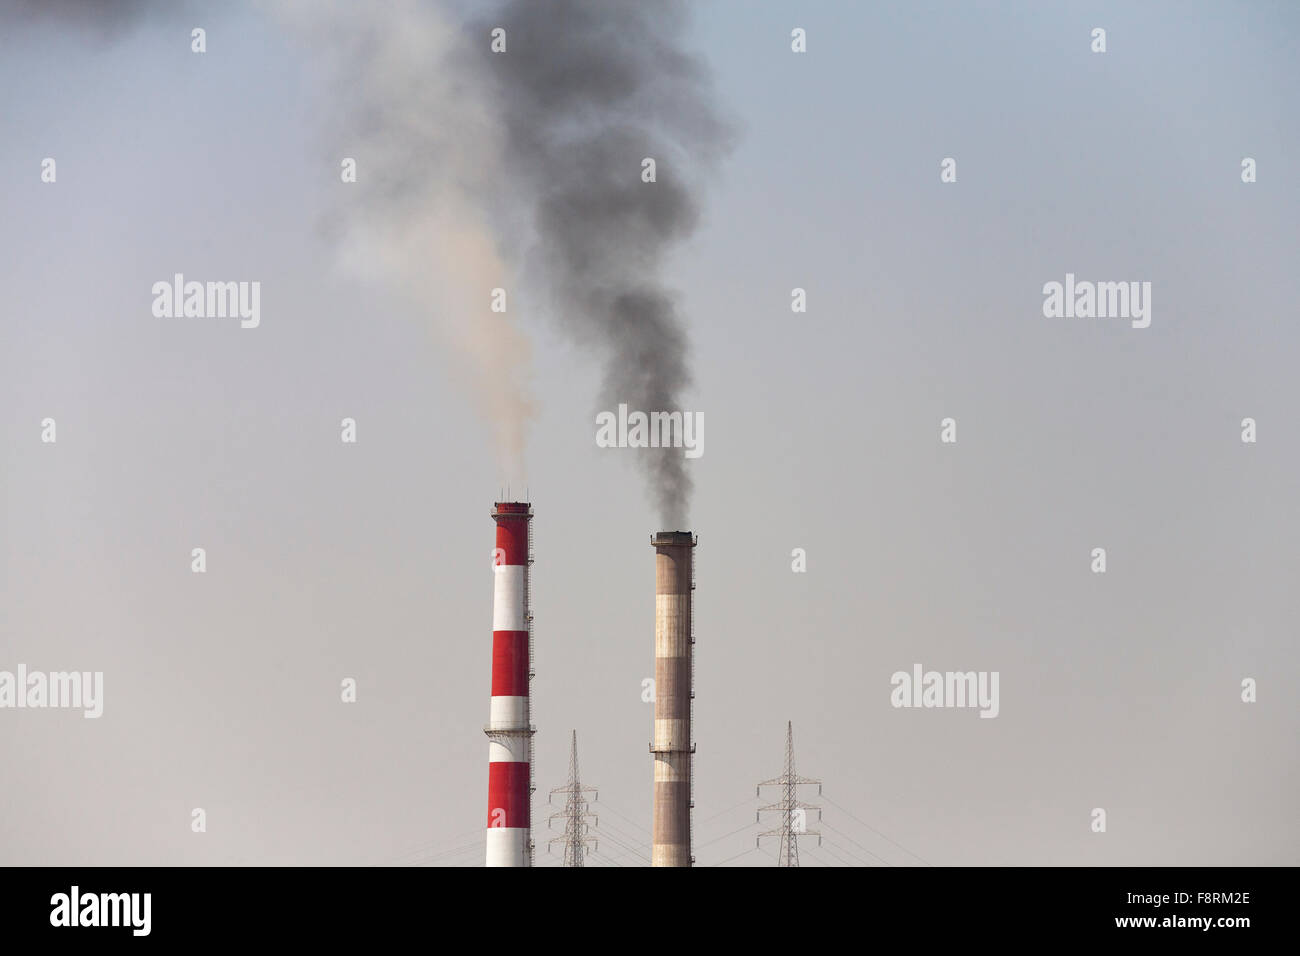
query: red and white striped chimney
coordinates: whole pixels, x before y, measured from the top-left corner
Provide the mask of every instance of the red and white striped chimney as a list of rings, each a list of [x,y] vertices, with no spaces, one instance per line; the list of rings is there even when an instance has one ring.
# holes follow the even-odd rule
[[[530,538],[531,505],[518,502],[496,502],[491,514],[496,524],[496,547],[494,553],[493,644],[490,716],[485,732],[489,738],[489,795],[486,840],[486,866],[524,867],[533,864],[530,822],[531,787],[531,715],[529,683],[531,677]]]

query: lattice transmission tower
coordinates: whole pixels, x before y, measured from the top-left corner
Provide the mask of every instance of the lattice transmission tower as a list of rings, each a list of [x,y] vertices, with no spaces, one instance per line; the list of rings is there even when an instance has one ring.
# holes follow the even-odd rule
[[[563,820],[565,824],[564,834],[550,839],[548,843],[548,853],[554,844],[562,843],[564,847],[564,867],[583,867],[587,843],[592,843],[592,850],[598,850],[597,838],[587,835],[592,825],[598,823],[597,815],[589,810],[587,794],[592,794],[591,803],[598,799],[597,788],[583,787],[580,782],[575,730],[572,737],[568,782],[566,786],[551,790],[548,802],[553,802],[556,795],[565,795],[564,810],[551,814],[548,820],[548,830],[555,819]]]
[[[822,781],[796,775],[793,744],[792,723],[788,721],[784,772],[781,776],[761,782],[756,789],[756,794],[761,794],[761,787],[771,786],[780,788],[778,802],[760,807],[756,814],[756,820],[760,820],[763,812],[778,811],[780,815],[780,827],[757,834],[756,845],[761,845],[761,838],[769,836],[779,836],[780,841],[777,865],[781,867],[799,867],[798,836],[816,836],[821,845],[821,835],[819,831],[807,830],[807,811],[816,810],[820,821],[822,807],[802,802],[798,798],[798,786],[817,785],[820,796]]]

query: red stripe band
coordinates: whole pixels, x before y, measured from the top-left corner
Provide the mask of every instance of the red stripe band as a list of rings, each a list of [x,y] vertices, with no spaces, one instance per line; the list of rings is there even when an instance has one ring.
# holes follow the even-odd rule
[[[488,827],[501,826],[516,828],[525,828],[529,826],[529,764],[525,762],[490,762],[489,767],[489,792]]]
[[[507,565],[523,565],[527,563],[528,537],[528,521],[519,519],[498,517],[496,532],[497,563]]]
[[[494,631],[493,636],[492,677],[491,696],[528,696],[529,645],[527,631]]]

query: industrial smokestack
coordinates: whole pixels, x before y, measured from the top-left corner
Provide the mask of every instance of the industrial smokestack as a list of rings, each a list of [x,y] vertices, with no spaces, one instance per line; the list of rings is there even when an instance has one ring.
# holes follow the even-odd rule
[[[654,739],[649,748],[654,757],[652,844],[651,866],[684,867],[693,865],[691,841],[692,759],[691,725],[693,693],[693,550],[697,542],[691,532],[660,532],[651,538],[656,554],[655,677],[655,706]]]
[[[530,585],[532,508],[527,502],[496,502],[491,514],[496,524],[496,544],[494,552],[493,645],[490,717],[485,732],[489,739],[489,792],[486,855],[486,866],[526,867],[532,865],[531,814],[531,754],[532,734],[529,683],[532,676]]]

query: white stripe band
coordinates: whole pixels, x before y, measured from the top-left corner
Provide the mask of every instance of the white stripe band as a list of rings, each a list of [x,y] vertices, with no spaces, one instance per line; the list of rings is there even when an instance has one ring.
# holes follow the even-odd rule
[[[504,565],[495,567],[494,577],[493,631],[527,631],[524,603],[524,575],[527,567],[523,565]]]
[[[489,827],[486,831],[486,866],[491,867],[524,867],[527,861],[527,836],[529,831],[524,828]]]
[[[520,730],[527,729],[528,698],[521,696],[492,696],[490,702],[489,729],[498,730]]]
[[[502,736],[489,738],[489,762],[528,762],[530,757],[529,738],[525,736]]]
[[[689,742],[687,732],[687,721],[683,719],[670,718],[668,719],[655,719],[654,724],[654,742],[656,749],[682,751],[689,749]]]

